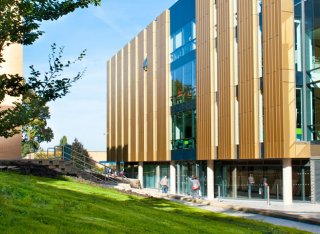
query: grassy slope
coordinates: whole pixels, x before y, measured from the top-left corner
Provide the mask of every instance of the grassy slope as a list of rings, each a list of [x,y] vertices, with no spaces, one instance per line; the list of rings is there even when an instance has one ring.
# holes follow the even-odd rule
[[[227,216],[197,209],[164,200],[138,197],[121,193],[112,189],[105,189],[76,182],[71,179],[51,179],[0,172],[0,233],[116,233],[232,233],[302,233],[292,229],[284,228],[249,220]]]

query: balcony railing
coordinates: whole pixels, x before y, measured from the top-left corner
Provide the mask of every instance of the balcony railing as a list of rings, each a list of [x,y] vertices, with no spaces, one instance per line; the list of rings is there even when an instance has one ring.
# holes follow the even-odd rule
[[[173,62],[183,56],[196,49],[196,39],[193,39],[186,44],[177,49],[171,53],[171,62]]]
[[[172,140],[172,148],[173,150],[182,149],[194,149],[196,146],[196,141],[195,137],[191,137],[193,138],[187,138],[175,140]]]

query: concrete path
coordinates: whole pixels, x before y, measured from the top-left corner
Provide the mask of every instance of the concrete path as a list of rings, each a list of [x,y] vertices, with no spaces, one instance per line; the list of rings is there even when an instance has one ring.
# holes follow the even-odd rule
[[[226,199],[218,201],[217,199],[213,200],[197,199],[195,200],[188,196],[167,195],[162,194],[159,190],[153,189],[140,189],[124,188],[120,186],[115,187],[120,190],[125,190],[143,195],[147,195],[170,200],[213,212],[222,213],[233,216],[241,217],[249,219],[261,221],[277,225],[290,227],[314,233],[320,234],[320,204],[302,203],[295,203],[289,206],[284,206],[282,202],[278,201],[272,201],[269,207],[266,201],[256,200],[238,200]]]
[[[320,233],[320,227],[319,225],[309,224],[297,221],[290,220],[282,218],[277,218],[265,215],[263,215],[252,213],[248,213],[248,212],[231,209],[219,207],[214,205],[204,205],[191,202],[186,202],[188,203],[184,203],[184,204],[206,210],[219,213],[222,213],[233,216],[246,218],[249,219],[261,221],[269,223],[276,225],[290,227],[306,231],[313,233]]]

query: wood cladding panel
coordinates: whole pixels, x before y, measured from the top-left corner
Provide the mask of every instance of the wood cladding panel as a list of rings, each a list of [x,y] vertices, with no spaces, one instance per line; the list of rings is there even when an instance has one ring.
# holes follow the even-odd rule
[[[156,51],[157,51],[155,59],[157,64],[156,77],[157,77],[156,84],[157,95],[156,99],[157,111],[156,113],[157,143],[156,147],[157,151],[157,156],[155,160],[160,161],[166,161],[170,160],[169,137],[169,133],[170,131],[169,126],[170,112],[169,101],[170,93],[169,91],[171,86],[170,83],[169,56],[169,49],[170,27],[170,16],[169,11],[165,11],[157,18],[156,31]]]
[[[162,14],[126,46],[116,55],[108,61],[108,152],[108,160],[113,161],[117,159],[127,162],[152,161],[166,161],[170,160],[169,140],[169,120],[170,116],[169,99],[170,80],[169,63],[169,12],[167,11]],[[147,59],[147,70],[143,70],[145,59]]]
[[[157,108],[156,103],[156,97],[157,93],[156,84],[157,81],[156,76],[156,62],[155,58],[156,54],[156,21],[153,21],[147,28],[147,60],[148,64],[147,71],[147,98],[146,96],[147,104],[147,161],[154,161],[156,158],[156,143],[157,139],[156,116],[156,112]]]
[[[111,92],[111,96],[110,100],[111,104],[111,131],[110,135],[111,139],[111,155],[110,159],[111,161],[115,161],[116,160],[116,156],[117,138],[117,92],[117,81],[116,77],[117,73],[117,59],[116,54],[115,56],[111,58],[111,75],[110,80]]]
[[[294,21],[293,6],[293,1],[289,0],[263,0],[263,53],[264,57],[263,62],[264,71],[263,69],[264,88],[263,92],[264,112],[264,158],[282,158],[295,157],[295,91],[294,68],[294,42],[293,25]]]
[[[137,51],[138,47],[137,38],[136,38],[131,41],[130,46],[130,80],[131,88],[130,92],[131,100],[130,110],[131,116],[131,123],[130,121],[131,129],[131,137],[130,141],[131,155],[131,160],[129,161],[138,161],[138,148],[139,150],[138,143],[138,105],[139,107],[138,98],[138,62],[137,64],[138,58],[138,53]]]
[[[147,126],[146,101],[146,73],[143,68],[144,66],[144,62],[146,58],[146,30],[144,29],[143,31],[139,33],[138,38],[138,61],[137,65],[138,73],[138,125],[138,143],[139,147],[138,156],[138,161],[147,161],[147,140],[146,142],[147,137],[146,124]]]
[[[116,87],[117,91],[116,100],[117,98],[117,143],[116,148],[117,146],[116,153],[116,161],[123,161],[123,110],[123,50],[120,50],[117,55],[117,75],[116,77],[117,83]]]
[[[258,56],[258,37],[259,17],[257,9],[258,7],[258,0],[238,0],[238,70],[239,112],[239,158],[244,159],[250,159],[259,158],[259,89]]]
[[[197,86],[196,104],[197,106],[197,124],[196,128],[197,136],[196,143],[197,141],[197,160],[209,160],[214,159],[215,149],[215,130],[214,132],[215,123],[214,119],[215,115],[215,83],[213,59],[213,50],[215,49],[213,45],[214,40],[213,39],[214,24],[213,19],[213,8],[214,0],[203,0],[201,1],[196,1],[196,26],[197,48],[196,54],[197,60],[196,68]]]
[[[111,64],[111,60],[107,61],[107,160],[111,160],[111,147],[112,149],[111,139],[112,135],[111,134],[111,119],[112,119],[111,115],[112,111],[112,108],[111,103],[112,105],[111,98],[111,71],[112,67]]]
[[[130,144],[129,144],[131,136],[131,104],[131,98],[130,93],[131,95],[130,65],[130,46],[129,44],[124,47],[123,52],[123,161],[131,161]]]
[[[219,141],[218,152],[218,159],[235,159],[235,131],[234,127],[235,119],[235,100],[234,69],[234,30],[233,1],[217,0],[217,23],[218,33],[217,37],[218,39],[217,46],[218,54],[217,58],[218,70],[218,137]]]

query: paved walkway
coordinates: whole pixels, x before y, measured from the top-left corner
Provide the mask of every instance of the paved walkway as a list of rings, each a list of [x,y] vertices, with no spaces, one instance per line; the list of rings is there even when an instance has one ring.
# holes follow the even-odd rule
[[[159,190],[153,189],[140,189],[124,188],[120,186],[115,188],[122,190],[127,190],[144,195],[149,195],[154,197],[163,198],[182,203],[187,205],[196,207],[214,212],[223,213],[234,216],[242,217],[250,219],[262,221],[278,225],[296,228],[298,229],[320,234],[320,204],[302,203],[295,203],[289,206],[284,206],[282,202],[270,200],[272,201],[269,207],[266,201],[256,200],[244,200],[224,199],[219,201],[217,200],[193,199],[189,196],[167,195],[162,194]]]

